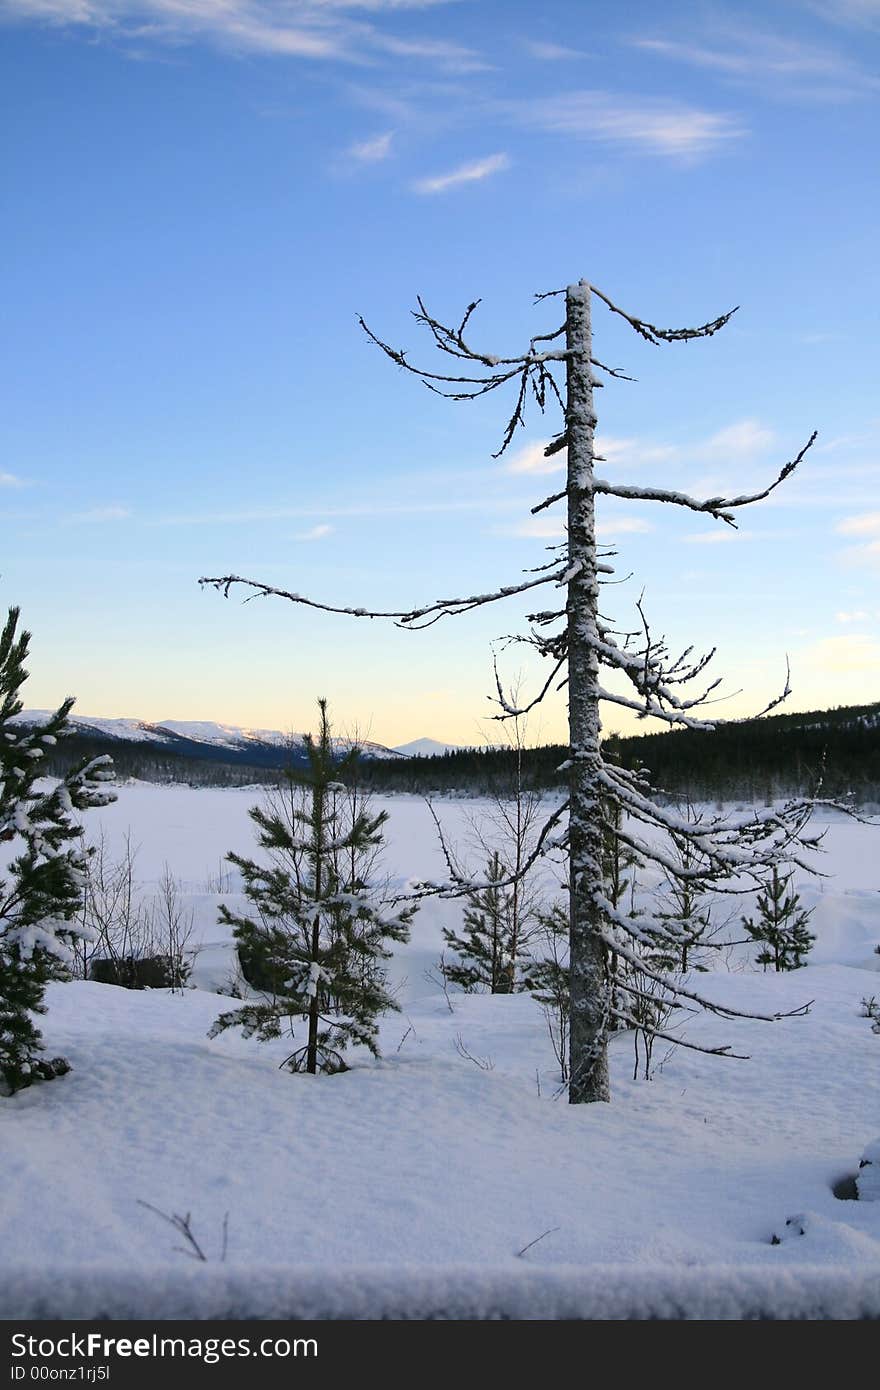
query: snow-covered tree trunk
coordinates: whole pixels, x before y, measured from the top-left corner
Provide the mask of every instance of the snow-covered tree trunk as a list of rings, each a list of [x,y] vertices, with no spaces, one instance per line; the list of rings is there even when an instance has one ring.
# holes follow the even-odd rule
[[[568,485],[534,505],[532,515],[566,501],[569,539],[550,562],[527,571],[525,580],[482,592],[391,611],[333,605],[232,573],[201,579],[227,595],[235,585],[323,611],[371,620],[382,616],[411,631],[547,585],[565,592],[565,605],[530,613],[528,643],[552,664],[539,693],[525,703],[504,688],[496,666],[497,720],[515,719],[535,708],[554,687],[569,686],[570,799],[547,818],[530,854],[501,882],[463,876],[447,851],[448,879],[418,885],[413,896],[467,897],[512,886],[515,894],[537,859],[563,851],[570,855],[570,1101],[577,1103],[609,1099],[607,1046],[610,1030],[621,1026],[647,1033],[643,1005],[660,997],[688,1007],[694,1004],[723,1018],[758,1017],[714,1002],[665,969],[659,953],[677,959],[694,940],[691,929],[667,913],[647,914],[619,902],[619,889],[603,875],[603,832],[619,853],[653,863],[685,888],[724,886],[747,878],[758,885],[783,856],[805,871],[819,838],[806,830],[817,799],[792,799],[781,807],[689,821],[654,797],[646,772],[602,760],[598,703],[602,700],[673,727],[713,729],[715,722],[699,713],[721,681],[701,679],[714,652],[695,657],[692,646],[677,656],[652,631],[640,600],[636,631],[620,630],[598,611],[599,581],[615,572],[596,552],[594,504],[596,495],[677,507],[736,527],[738,510],[769,497],[798,467],[816,439],[816,432],[767,486],[748,493],[698,498],[674,489],[594,477],[594,387],[609,379],[632,379],[591,355],[590,302],[598,301],[654,347],[712,337],[729,322],[735,308],[695,328],[663,328],[624,310],[598,287],[584,281],[537,295],[537,303],[566,297],[565,323],[532,337],[525,352],[502,356],[475,346],[471,320],[480,300],[471,301],[457,325],[434,318],[420,298],[415,319],[426,328],[435,348],[455,363],[448,371],[419,366],[360,322],[371,341],[401,370],[415,376],[432,391],[455,401],[475,400],[510,385],[516,394],[496,459],[510,447],[532,397],[541,411],[555,404],[564,412],[564,428],[544,449],[548,459],[568,447]],[[705,1047],[670,1035],[652,1020],[649,1034],[711,1054],[733,1055],[728,1047]],[[547,970],[550,1003],[559,999],[560,961]],[[759,714],[767,714],[790,695],[788,675],[782,690]],[[689,847],[684,860],[665,850],[667,841]],[[601,686],[600,667],[618,678]],[[556,378],[565,366],[565,386]],[[567,812],[570,830],[560,828]]]
[[[595,419],[591,370],[590,287],[583,281],[566,290],[567,403],[566,432],[568,447],[568,627],[570,779],[570,1056],[569,1101],[576,1103],[610,1099],[607,1052],[609,1006],[604,923],[597,899],[602,893],[602,837],[599,732],[598,600],[593,469]]]

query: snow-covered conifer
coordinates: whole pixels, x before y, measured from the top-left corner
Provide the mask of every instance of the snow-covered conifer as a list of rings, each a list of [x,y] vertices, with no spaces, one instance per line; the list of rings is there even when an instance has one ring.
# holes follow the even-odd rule
[[[539,927],[539,916],[544,909],[540,888],[523,869],[532,854],[543,816],[541,793],[527,785],[524,770],[527,728],[525,719],[517,718],[506,727],[506,742],[513,756],[511,782],[489,790],[488,800],[479,817],[471,817],[472,838],[485,866],[481,885],[464,895],[463,931],[444,929],[445,942],[459,959],[443,958],[440,969],[447,980],[467,990],[486,990],[491,993],[512,993],[528,987],[524,974],[530,959],[529,946]],[[452,872],[464,878],[470,877],[447,846],[436,817],[442,845]]]
[[[232,927],[243,963],[264,990],[262,997],[220,1016],[211,1030],[212,1037],[232,1026],[263,1041],[289,1036],[298,1040],[285,1064],[290,1071],[329,1072],[345,1069],[344,1051],[353,1044],[362,1044],[377,1056],[377,1019],[384,1012],[398,1007],[389,991],[384,964],[390,956],[389,943],[406,941],[415,906],[391,911],[365,872],[382,842],[386,811],[373,814],[361,795],[352,799],[348,783],[354,778],[359,754],[355,746],[340,758],[334,745],[325,700],[321,699],[319,736],[306,735],[307,771],[288,770],[285,793],[249,810],[265,857],[261,862],[231,852],[227,858],[240,872],[252,913],[238,913],[221,903],[220,921]]]
[[[36,730],[14,722],[23,705],[17,694],[27,678],[25,666],[31,634],[18,630],[19,609],[11,608],[0,638],[0,843],[10,847],[4,874],[0,875],[0,1090],[8,1094],[69,1070],[63,1058],[46,1059],[33,1015],[45,1012],[43,1000],[46,983],[66,977],[74,942],[85,930],[77,918],[82,902],[85,862],[81,831],[73,812],[108,804],[115,796],[104,784],[113,777],[110,757],[105,755],[88,759],[54,783],[40,782],[42,757],[65,734],[74,698],[67,698],[56,712]]]
[[[485,874],[485,885],[465,895],[462,931],[444,927],[443,933],[446,944],[455,954],[456,958],[446,959],[445,952],[441,969],[446,979],[467,991],[482,990],[494,994],[512,993],[516,987],[524,951],[514,939],[511,929],[512,903],[509,874],[502,862],[499,852],[495,850],[488,857]]]
[[[771,966],[777,972],[792,970],[801,966],[815,939],[808,926],[812,911],[802,908],[800,897],[793,888],[794,870],[786,874],[774,863],[762,891],[757,895],[755,916],[743,919],[743,926],[751,939],[762,945],[755,960],[766,969]]]

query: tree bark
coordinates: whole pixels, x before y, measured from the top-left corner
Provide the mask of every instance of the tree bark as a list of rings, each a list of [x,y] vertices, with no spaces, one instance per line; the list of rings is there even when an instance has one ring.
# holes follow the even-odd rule
[[[601,937],[603,921],[597,899],[602,890],[602,835],[600,815],[598,673],[597,640],[598,590],[593,466],[595,419],[591,370],[590,286],[584,280],[566,289],[567,397],[566,406],[569,581],[567,611],[569,688],[570,782],[570,1058],[569,1101],[575,1103],[610,1100],[607,1049],[610,1000],[605,947]]]

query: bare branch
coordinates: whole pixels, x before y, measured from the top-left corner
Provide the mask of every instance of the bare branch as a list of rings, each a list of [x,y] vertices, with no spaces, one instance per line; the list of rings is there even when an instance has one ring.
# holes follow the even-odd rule
[[[761,491],[727,498],[719,496],[700,501],[680,492],[650,487],[613,484],[599,479],[595,479],[594,488],[597,493],[633,500],[657,501],[677,505],[697,512],[706,513],[735,527],[736,519],[730,514],[733,509],[743,507],[767,498],[776,488],[794,472],[818,437],[818,432],[814,430],[807,442],[795,457],[784,465],[772,483]],[[549,504],[545,502],[533,512]]]
[[[383,618],[395,620],[397,626],[410,630],[419,630],[446,616],[454,616],[485,604],[492,603],[547,583],[563,582],[565,570],[557,569],[516,585],[506,586],[492,593],[459,598],[438,600],[421,608],[397,611],[385,611],[337,606],[323,603],[293,592],[236,575],[199,578],[200,585],[216,588],[227,597],[233,587],[240,586],[254,590],[244,602],[257,598],[273,596],[323,611],[370,619]]]
[[[594,285],[590,285],[590,290],[614,313],[625,319],[637,333],[647,341],[655,345],[664,342],[668,343],[712,336],[727,324],[739,307],[735,306],[732,310],[697,328],[667,329],[661,328],[628,313],[615,304],[608,296]]]
[[[626,1025],[648,1035],[652,1039],[660,1039],[685,1048],[713,1056],[722,1056],[738,1060],[749,1060],[749,1054],[738,1054],[731,1051],[730,1045],[725,1045],[713,1047],[700,1045],[668,1033],[653,1026],[647,1020],[635,1018],[621,1009],[612,1008],[611,1014]],[[642,996],[646,998],[652,998],[652,996]]]

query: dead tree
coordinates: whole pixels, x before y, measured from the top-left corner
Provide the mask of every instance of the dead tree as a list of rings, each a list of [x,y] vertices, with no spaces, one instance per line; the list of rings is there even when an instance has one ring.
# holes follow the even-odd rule
[[[570,1101],[609,1100],[607,1045],[613,1027],[638,1027],[637,1010],[645,978],[668,992],[675,1003],[695,1004],[729,1020],[737,1014],[648,962],[659,946],[680,946],[676,924],[657,916],[628,914],[612,903],[603,880],[603,800],[618,804],[622,813],[612,831],[629,850],[657,863],[670,875],[699,887],[748,892],[780,857],[799,864],[798,855],[816,845],[805,832],[813,802],[799,800],[726,819],[717,816],[694,824],[652,798],[646,777],[606,762],[600,747],[600,702],[607,701],[671,725],[711,729],[714,723],[698,712],[720,682],[700,680],[714,652],[695,657],[692,647],[676,657],[652,632],[639,601],[637,630],[621,633],[600,611],[600,583],[613,573],[609,554],[597,550],[595,520],[596,498],[611,497],[669,504],[736,526],[736,510],[765,498],[795,470],[816,438],[816,433],[766,487],[755,493],[699,499],[678,491],[606,480],[596,475],[594,390],[608,378],[632,379],[593,356],[590,307],[596,298],[652,345],[710,337],[725,326],[735,309],[697,328],[664,329],[623,311],[602,291],[584,281],[537,297],[536,302],[564,298],[566,315],[561,326],[532,338],[525,353],[504,358],[478,349],[470,339],[470,322],[479,300],[469,305],[457,327],[434,319],[420,299],[414,317],[429,333],[435,348],[457,364],[447,372],[416,366],[359,320],[368,337],[401,369],[416,376],[430,390],[454,400],[470,400],[510,386],[516,395],[496,458],[510,446],[532,397],[540,410],[558,405],[563,423],[544,454],[567,450],[567,486],[533,507],[533,513],[566,502],[568,538],[553,560],[516,582],[486,593],[441,599],[413,609],[388,612],[330,605],[235,574],[201,579],[228,595],[235,586],[250,589],[249,598],[273,595],[299,604],[358,617],[386,617],[409,631],[545,586],[565,594],[553,607],[529,615],[529,633],[516,639],[530,643],[550,664],[550,672],[532,700],[524,703],[506,693],[496,672],[498,719],[516,718],[539,703],[553,687],[567,684],[569,719],[569,800],[548,819],[520,876],[543,854],[561,849],[568,858],[570,906]],[[447,881],[422,885],[419,892],[455,896],[488,886],[459,876],[452,867]],[[686,840],[692,852],[685,861],[654,843],[654,830]],[[601,681],[601,668],[622,674],[630,682],[628,695],[609,689]],[[778,705],[790,692],[787,678],[783,691],[761,714]],[[697,1050],[732,1055],[728,1046]],[[697,681],[695,695],[681,689]]]

